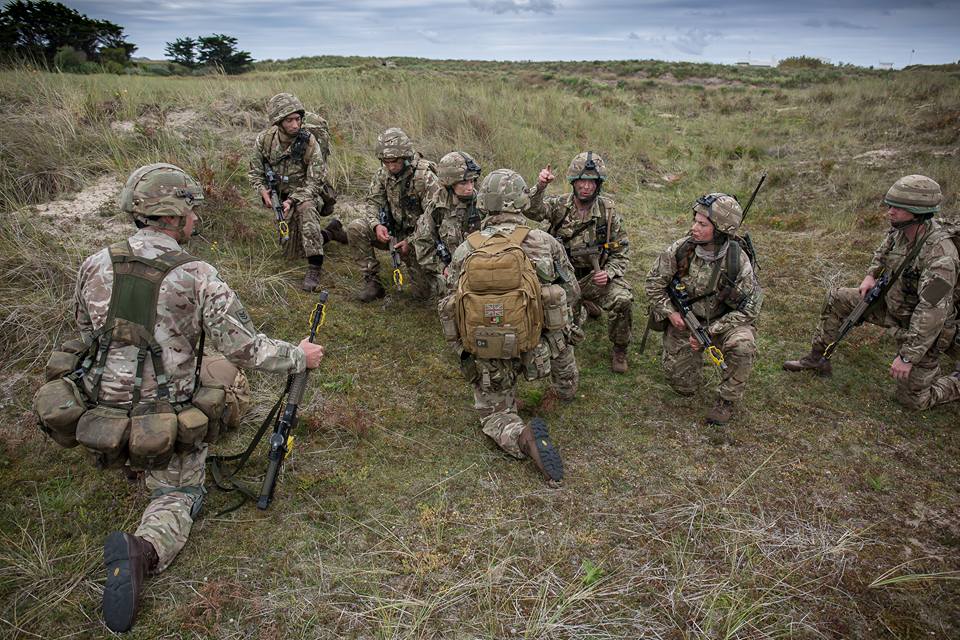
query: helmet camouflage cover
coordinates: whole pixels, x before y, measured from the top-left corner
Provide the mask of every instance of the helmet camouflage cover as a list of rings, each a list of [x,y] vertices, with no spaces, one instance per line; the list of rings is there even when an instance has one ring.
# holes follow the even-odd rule
[[[295,96],[289,93],[280,93],[273,96],[268,103],[268,114],[271,124],[277,125],[286,117],[294,113],[299,113],[302,119],[305,114],[305,109],[301,101]]]
[[[454,151],[443,156],[438,163],[438,173],[441,184],[448,188],[461,181],[476,180],[480,176],[481,168],[469,154],[459,151]]]
[[[742,221],[743,213],[741,206],[735,197],[722,193],[716,192],[699,197],[693,207],[694,214],[699,213],[707,217],[719,232],[729,235],[735,235]]]
[[[590,151],[586,151],[580,153],[573,158],[568,169],[567,176],[569,182],[571,183],[579,179],[589,179],[596,180],[602,184],[607,177],[607,171],[602,157],[597,153]]]
[[[119,196],[118,203],[120,210],[147,224],[154,223],[146,217],[161,216],[184,217],[204,200],[203,191],[199,183],[174,164],[156,163],[143,166],[137,169],[129,176]]]
[[[396,127],[392,127],[387,129],[377,137],[376,150],[377,157],[381,160],[412,159],[415,153],[413,145],[410,139],[402,129]]]
[[[488,215],[499,213],[522,213],[528,208],[530,201],[525,180],[517,173],[508,169],[499,169],[487,175],[482,182],[477,192],[477,206],[480,211]]]
[[[942,192],[939,184],[931,178],[921,175],[908,175],[897,180],[888,190],[883,200],[886,205],[903,209],[915,215],[931,215],[939,211],[942,198]]]

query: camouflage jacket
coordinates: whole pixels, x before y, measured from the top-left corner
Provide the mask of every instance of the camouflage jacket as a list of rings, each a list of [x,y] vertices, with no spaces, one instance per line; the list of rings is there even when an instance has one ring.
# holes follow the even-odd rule
[[[960,266],[956,247],[939,224],[931,220],[924,225],[920,233],[929,233],[913,263],[903,270],[897,281],[889,288],[885,296],[887,312],[902,330],[896,334],[901,344],[899,354],[912,361],[918,361],[934,344],[944,328],[955,322],[958,271]],[[872,262],[866,273],[879,278],[881,271],[892,275],[901,265],[913,248],[903,231],[892,228],[874,253]]]
[[[693,311],[712,334],[721,334],[737,326],[754,324],[759,314],[763,300],[763,292],[748,257],[736,242],[728,242],[725,250],[721,249],[718,256],[710,261],[705,260],[694,252],[690,253],[688,271],[680,279],[691,299],[709,293],[713,290],[718,292],[693,303]],[[686,236],[676,241],[660,254],[646,278],[645,291],[652,311],[658,319],[664,319],[672,312],[676,311],[668,295],[668,288],[678,271],[677,252],[690,236]],[[741,251],[739,273],[732,276],[726,273],[726,251]],[[711,290],[710,284],[716,268],[720,269],[717,279],[718,285]],[[729,296],[719,295],[724,288],[729,288]],[[726,286],[731,280],[735,284],[731,287]]]
[[[614,202],[609,198],[600,195],[593,202],[587,219],[581,220],[576,208],[575,197],[572,193],[559,196],[544,197],[542,190],[536,189],[531,196],[531,204],[526,216],[533,220],[546,220],[549,224],[548,231],[563,244],[579,277],[584,277],[592,268],[589,255],[575,255],[580,250],[595,246],[599,243],[608,242],[614,245],[604,253],[600,263],[601,267],[612,278],[623,277],[629,264],[628,241],[622,217],[616,212]],[[598,238],[598,229],[602,232]]]
[[[214,267],[199,259],[174,268],[163,281],[158,300],[155,336],[163,351],[162,355],[165,372],[170,380],[171,395],[176,402],[188,402],[193,391],[197,342],[202,328],[217,350],[236,365],[276,373],[299,373],[305,369],[305,355],[299,347],[259,334],[235,293],[220,278]],[[73,311],[81,336],[89,344],[95,331],[103,327],[108,315],[114,276],[109,250],[104,249],[84,260],[79,270],[73,304]],[[100,400],[112,403],[131,402],[138,351],[137,346],[117,346],[110,349],[101,383]],[[127,240],[135,255],[150,258],[181,249],[180,245],[167,235],[148,227],[139,231]],[[156,396],[156,383],[152,362],[148,357],[145,363],[142,397],[148,399]],[[84,382],[89,392],[92,387],[88,375]]]
[[[368,221],[373,225],[379,224],[379,211],[387,206],[392,220],[392,234],[396,240],[401,240],[414,233],[420,218],[424,213],[432,213],[432,206],[440,197],[440,193],[443,189],[431,164],[417,153],[414,160],[397,175],[393,175],[381,165],[371,181],[366,199],[370,206],[368,213]]]
[[[479,230],[482,217],[475,205],[475,201],[465,202],[456,196],[452,189],[448,188],[439,191],[434,199],[426,208],[431,211],[431,215],[422,215],[418,221],[416,230],[411,238],[419,264],[427,271],[443,272],[444,265],[437,255],[437,240],[441,241],[452,255],[470,233]]]
[[[327,181],[327,167],[321,147],[315,136],[311,133],[300,160],[296,160],[290,155],[295,137],[286,135],[279,126],[274,125],[258,134],[255,142],[248,175],[251,186],[258,194],[263,188],[268,188],[266,175],[264,169],[264,162],[268,163],[275,173],[279,188],[281,200],[289,198],[295,203],[320,199]]]

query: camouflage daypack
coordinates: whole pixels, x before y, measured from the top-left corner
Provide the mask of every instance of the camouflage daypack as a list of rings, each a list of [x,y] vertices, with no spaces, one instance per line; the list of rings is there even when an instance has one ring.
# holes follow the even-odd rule
[[[466,240],[474,250],[465,260],[456,291],[454,305],[457,328],[461,337],[464,350],[480,358],[495,359],[515,358],[537,346],[543,327],[543,308],[541,298],[541,286],[534,266],[520,246],[531,229],[520,226],[508,235],[500,233],[487,237],[479,232],[472,233]]]

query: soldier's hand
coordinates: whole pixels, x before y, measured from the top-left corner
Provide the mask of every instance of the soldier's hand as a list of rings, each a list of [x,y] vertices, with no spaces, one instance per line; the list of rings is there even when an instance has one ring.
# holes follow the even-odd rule
[[[868,274],[863,280],[859,286],[859,294],[861,298],[864,298],[867,294],[876,284],[876,280],[873,276]]]
[[[311,343],[307,337],[300,342],[299,347],[304,351],[306,358],[306,366],[309,370],[319,366],[324,356],[324,348],[322,345]]]
[[[688,339],[690,346],[693,351],[700,351],[702,348],[702,346],[695,336],[691,334]]]
[[[592,278],[592,282],[599,287],[603,287],[607,285],[610,279],[606,271],[601,270],[593,272]]]
[[[384,244],[389,243],[390,235],[388,230],[386,226],[379,223],[375,228],[375,232],[377,241]]]
[[[899,381],[906,380],[909,376],[912,370],[912,363],[904,362],[898,354],[893,361],[890,368],[890,375],[895,379]]]
[[[551,165],[548,164],[546,167],[541,170],[538,176],[538,188],[542,190],[544,188],[553,181],[555,177],[551,169]]]
[[[407,240],[403,240],[394,244],[395,248],[399,253],[402,257],[406,257],[409,251],[409,244]]]
[[[264,205],[268,208],[272,208],[272,202],[269,190],[265,189],[260,191]]]
[[[283,213],[285,218],[289,218],[289,213],[293,205],[292,201],[289,199],[283,201],[282,205],[283,207]]]
[[[683,330],[685,326],[682,315],[678,312],[671,312],[668,316],[668,320],[675,329],[679,330]]]

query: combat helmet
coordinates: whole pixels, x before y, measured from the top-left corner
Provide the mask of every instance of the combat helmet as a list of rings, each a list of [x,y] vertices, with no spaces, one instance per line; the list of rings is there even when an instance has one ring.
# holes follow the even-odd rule
[[[155,163],[140,167],[129,176],[118,198],[118,206],[122,212],[131,214],[138,226],[145,225],[174,228],[152,218],[169,216],[174,217],[184,217],[204,200],[203,191],[199,183],[177,166],[165,163]]]
[[[568,182],[572,184],[576,180],[582,179],[591,180],[596,180],[598,183],[598,190],[607,177],[607,172],[604,161],[600,155],[591,151],[586,151],[578,154],[572,160],[568,169],[567,176]]]
[[[268,114],[271,124],[275,125],[279,125],[282,120],[293,113],[299,113],[302,119],[305,115],[305,109],[301,101],[295,96],[289,93],[279,93],[270,98],[268,105]]]
[[[883,200],[884,204],[905,210],[922,219],[929,218],[940,210],[940,205],[942,201],[942,192],[939,184],[931,178],[921,175],[908,175],[897,180],[888,190]]]
[[[450,188],[455,184],[462,181],[476,180],[480,176],[481,168],[469,154],[459,151],[454,151],[443,156],[438,163],[438,172],[439,180],[443,186]]]
[[[487,175],[483,180],[478,190],[477,197],[477,208],[486,215],[492,215],[498,213],[522,213],[528,208],[530,201],[525,180],[517,173],[508,169],[499,169]]]
[[[392,127],[387,129],[378,136],[376,146],[376,155],[381,161],[386,160],[394,160],[402,158],[410,161],[415,156],[415,151],[412,143],[410,139],[402,129],[396,127]]]
[[[743,219],[743,211],[737,199],[733,196],[717,192],[699,197],[693,207],[694,214],[700,213],[707,217],[718,231],[730,236],[735,235]]]

